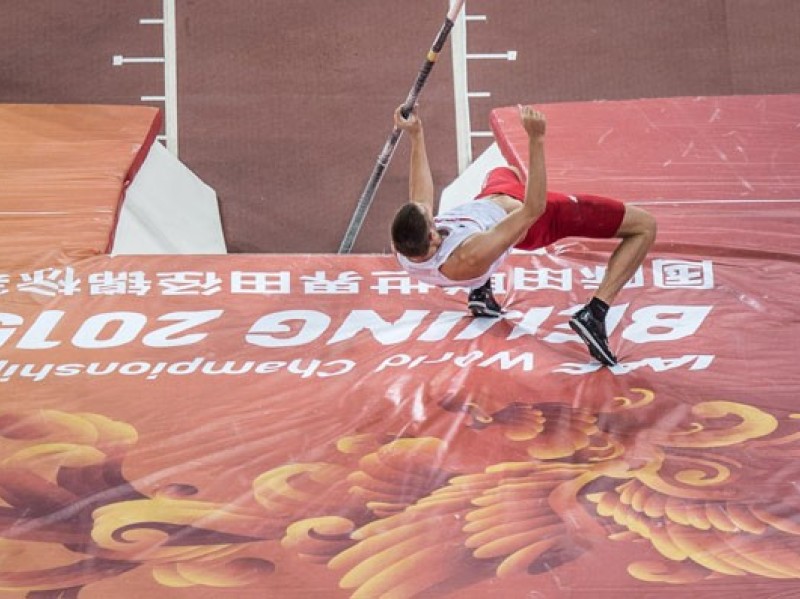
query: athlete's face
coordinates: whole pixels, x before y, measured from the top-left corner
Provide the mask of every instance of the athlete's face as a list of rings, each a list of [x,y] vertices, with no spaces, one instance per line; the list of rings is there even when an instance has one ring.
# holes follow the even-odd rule
[[[410,257],[406,257],[413,262],[424,262],[433,256],[441,244],[442,238],[436,229],[435,224],[433,220],[433,216],[429,207],[422,204],[418,204],[418,208],[425,218],[426,222],[428,225],[428,231],[430,242],[428,251],[424,256]]]

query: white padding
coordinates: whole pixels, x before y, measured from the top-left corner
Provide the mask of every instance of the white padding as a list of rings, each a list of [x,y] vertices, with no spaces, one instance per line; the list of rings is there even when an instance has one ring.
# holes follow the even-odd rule
[[[458,205],[472,200],[479,192],[484,179],[488,172],[493,168],[508,165],[501,153],[497,144],[493,142],[471,165],[466,168],[462,174],[443,190],[440,201],[439,212],[443,212]]]
[[[223,254],[227,253],[216,194],[214,190],[206,184],[159,143],[154,143],[138,173],[127,190],[116,230],[112,254]]]

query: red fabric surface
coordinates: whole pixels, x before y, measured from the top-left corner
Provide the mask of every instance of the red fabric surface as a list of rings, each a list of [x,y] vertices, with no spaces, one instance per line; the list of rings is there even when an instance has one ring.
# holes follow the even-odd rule
[[[160,122],[160,112],[155,108],[141,107],[81,105],[33,105],[0,105],[0,210],[0,264],[24,264],[42,253],[55,252],[74,259],[108,251],[116,223],[126,182],[132,179],[152,144]]]
[[[800,166],[796,124],[800,108],[800,95],[666,98],[618,101],[578,102],[536,105],[547,116],[546,150],[549,188],[577,192],[596,193],[625,200],[748,199],[800,199]],[[491,114],[491,126],[502,153],[509,162],[527,174],[527,137],[519,122],[518,109],[514,107],[495,108]]]
[[[5,167],[4,209],[58,212],[37,231],[3,223],[3,243],[15,250],[0,263],[0,585],[10,597],[58,596],[172,599],[406,597],[734,598],[792,596],[800,578],[798,534],[800,430],[797,403],[800,373],[796,366],[796,290],[800,288],[800,212],[789,197],[773,203],[656,203],[660,240],[611,307],[608,319],[610,344],[621,363],[608,369],[593,361],[566,321],[597,287],[613,241],[569,239],[546,252],[512,255],[493,283],[506,313],[499,319],[472,319],[465,309],[466,291],[432,289],[409,280],[390,256],[272,255],[111,257],[98,254],[122,183],[149,127],[135,128],[124,160],[114,131],[111,154],[92,152],[89,164],[69,152],[87,140],[78,122],[60,121],[74,130],[46,165],[14,158],[41,146],[34,119]],[[783,189],[791,188],[793,167],[774,169],[761,157],[762,174],[746,166],[748,180]],[[629,162],[623,176],[646,181],[647,162]],[[709,131],[704,143],[720,148],[728,136]],[[710,175],[725,169],[714,161],[704,166]],[[73,176],[80,164],[89,180]]]

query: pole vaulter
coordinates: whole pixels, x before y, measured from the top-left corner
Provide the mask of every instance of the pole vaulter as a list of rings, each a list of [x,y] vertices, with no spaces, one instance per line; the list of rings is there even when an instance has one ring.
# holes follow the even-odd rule
[[[359,199],[345,235],[339,249],[340,254],[350,252],[373,200],[375,194],[393,154],[402,133],[395,125],[379,156],[364,190]],[[430,49],[414,83],[401,109],[401,113],[405,119],[411,112],[416,104],[417,99],[446,41],[465,0],[456,0],[451,3],[449,12]]]

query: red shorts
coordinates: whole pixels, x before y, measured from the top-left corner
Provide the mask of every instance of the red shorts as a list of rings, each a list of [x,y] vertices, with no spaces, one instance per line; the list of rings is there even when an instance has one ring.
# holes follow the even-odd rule
[[[533,225],[522,240],[514,246],[519,249],[530,250],[546,246],[558,240],[568,237],[608,238],[614,237],[620,227],[625,211],[625,206],[621,201],[599,196],[582,194],[578,195],[568,195],[548,191],[546,211]],[[489,172],[476,199],[482,198],[495,194],[504,194],[524,202],[525,184],[520,181],[514,171],[507,167],[498,167]]]

